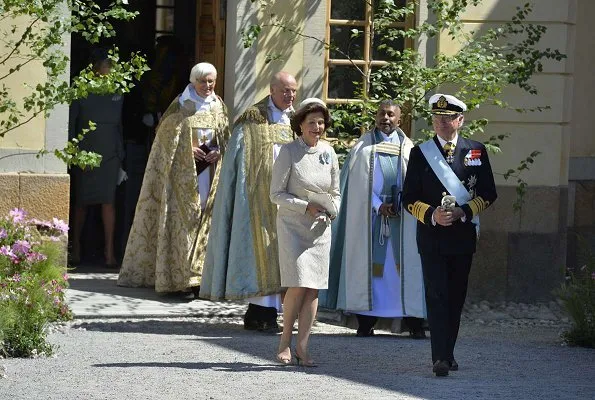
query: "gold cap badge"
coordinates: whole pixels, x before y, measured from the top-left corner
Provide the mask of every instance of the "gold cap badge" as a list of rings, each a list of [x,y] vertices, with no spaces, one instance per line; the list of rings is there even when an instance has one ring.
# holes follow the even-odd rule
[[[448,103],[445,97],[443,96],[441,96],[436,103],[437,108],[444,109],[446,109],[448,105]]]

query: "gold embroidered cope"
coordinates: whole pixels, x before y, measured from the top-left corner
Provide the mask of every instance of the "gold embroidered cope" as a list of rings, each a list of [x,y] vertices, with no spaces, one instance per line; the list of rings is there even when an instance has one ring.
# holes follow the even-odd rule
[[[266,98],[240,116],[240,121],[243,125],[245,151],[244,168],[247,189],[256,264],[258,268],[258,286],[262,292],[258,295],[266,295],[277,293],[280,286],[280,278],[278,266],[278,248],[276,236],[276,224],[277,206],[270,201],[269,193],[273,161],[273,145],[290,143],[294,140],[290,125],[272,124],[267,123]]]

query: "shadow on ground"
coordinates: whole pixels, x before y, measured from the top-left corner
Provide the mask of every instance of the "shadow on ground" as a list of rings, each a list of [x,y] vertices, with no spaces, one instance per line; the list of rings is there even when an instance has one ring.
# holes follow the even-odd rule
[[[509,336],[504,328],[467,326],[462,328],[461,339],[457,347],[457,358],[461,367],[446,379],[434,378],[431,373],[429,340],[413,340],[403,336],[388,334],[370,338],[356,338],[350,331],[320,323],[314,328],[312,338],[312,353],[320,365],[316,368],[306,368],[299,366],[283,366],[275,363],[274,356],[280,335],[270,335],[244,330],[239,319],[214,321],[200,318],[192,321],[158,320],[119,322],[88,322],[77,325],[91,331],[153,334],[160,335],[182,335],[176,340],[205,341],[235,353],[247,354],[263,361],[249,362],[218,362],[214,360],[190,362],[134,362],[95,364],[96,368],[179,368],[193,370],[214,370],[224,372],[273,371],[303,373],[345,380],[375,387],[393,392],[404,393],[427,399],[450,397],[449,392],[456,398],[486,398],[498,393],[498,398],[518,398],[519,394],[530,388],[533,398],[550,398],[553,386],[573,399],[575,393],[587,393],[594,388],[592,381],[584,378],[584,372],[591,370],[593,353],[586,349],[561,347],[555,330],[542,328],[537,331],[516,332]],[[436,385],[442,387],[441,395],[436,394]],[[541,337],[532,339],[533,334]]]
[[[344,380],[346,384],[379,389],[389,396],[403,394],[427,399],[452,398],[589,398],[595,391],[592,369],[594,352],[587,349],[560,346],[559,328],[537,327],[513,328],[501,326],[482,326],[472,323],[463,323],[455,354],[461,371],[451,373],[447,379],[434,378],[431,372],[430,340],[412,340],[404,335],[384,334],[369,338],[357,338],[350,329],[320,322],[314,326],[311,339],[312,353],[319,365],[316,369],[293,365],[285,366],[276,363],[274,358],[279,340],[279,334],[266,334],[243,330],[242,317],[246,305],[240,303],[199,301],[180,302],[158,296],[153,289],[144,288],[134,289],[117,287],[114,273],[74,274],[68,294],[77,319],[72,327],[100,333],[122,333],[118,340],[160,344],[147,350],[147,361],[118,359],[113,362],[93,363],[90,367],[121,372],[117,369],[154,371],[160,374],[161,370],[214,371],[225,373],[259,372],[288,373],[300,380],[296,374],[306,374],[312,379],[334,379]],[[201,351],[188,359],[183,352]]]

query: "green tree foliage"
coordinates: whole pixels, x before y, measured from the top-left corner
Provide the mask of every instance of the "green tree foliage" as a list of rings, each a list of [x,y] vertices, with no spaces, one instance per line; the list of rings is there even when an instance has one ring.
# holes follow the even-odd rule
[[[127,93],[134,85],[132,80],[137,79],[148,69],[144,59],[140,54],[132,54],[129,61],[121,61],[114,47],[109,54],[113,67],[109,75],[100,77],[94,73],[90,65],[68,83],[69,58],[63,45],[72,34],[79,34],[91,44],[98,44],[100,40],[113,37],[115,32],[110,20],[130,20],[138,13],[126,11],[123,0],[115,0],[104,10],[92,0],[0,0],[0,137],[7,135],[39,116],[47,117],[58,104],[69,104],[74,100],[86,97],[90,93]],[[62,149],[42,149],[40,155],[51,151],[68,165],[89,166],[99,166],[100,155],[79,151],[78,144],[86,132],[95,128],[91,126],[72,140]],[[36,63],[46,70],[44,80],[23,82],[29,93],[20,99],[7,84],[10,78],[27,66]]]
[[[515,86],[531,94],[537,94],[537,88],[530,82],[534,74],[542,71],[544,60],[551,59],[559,61],[567,57],[558,50],[540,47],[540,42],[546,30],[545,26],[526,22],[533,6],[529,3],[517,8],[510,21],[482,31],[465,31],[461,16],[469,6],[479,6],[483,0],[428,0],[429,19],[418,26],[404,29],[394,26],[412,16],[420,6],[418,0],[407,2],[406,6],[398,5],[405,3],[393,0],[367,0],[373,7],[370,37],[374,39],[369,51],[383,51],[387,64],[380,68],[363,68],[353,63],[367,84],[353,82],[358,87],[357,102],[332,106],[333,128],[331,134],[336,137],[335,149],[339,155],[346,153],[359,134],[373,126],[376,104],[380,99],[391,98],[402,104],[403,121],[420,121],[416,127],[432,126],[426,99],[433,93],[445,90],[464,100],[471,111],[492,105],[521,112],[537,112],[549,108],[545,106],[529,109],[504,102],[500,96],[506,87]],[[247,27],[243,36],[245,48],[251,46],[264,29],[280,29],[305,40],[315,40],[349,60],[354,58],[343,49],[351,47],[344,44],[328,43],[305,33],[275,15],[266,12],[273,0],[256,1],[268,18],[266,23]],[[416,43],[422,40],[434,40],[440,35],[445,42],[451,41],[459,45],[460,50],[453,55],[438,53],[427,61],[416,48],[395,48],[393,44],[407,39]],[[539,152],[532,152],[518,167],[500,175],[506,179],[515,178],[519,186],[519,199],[515,205],[515,211],[521,210],[526,184],[519,175],[532,163]],[[461,133],[465,138],[484,130],[489,122],[485,117],[466,121]],[[494,136],[484,142],[491,152],[500,152],[500,142],[510,135],[506,133]],[[418,129],[417,142],[425,140],[434,133],[426,129]],[[350,34],[353,41],[365,33],[356,27]]]

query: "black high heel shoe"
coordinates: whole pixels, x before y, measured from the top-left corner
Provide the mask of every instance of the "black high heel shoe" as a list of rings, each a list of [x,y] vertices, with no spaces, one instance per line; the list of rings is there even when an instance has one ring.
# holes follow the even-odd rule
[[[297,351],[298,350],[294,349],[294,353],[296,360],[297,365],[300,366],[300,365],[306,367],[318,367],[318,364],[313,361],[312,359],[306,360],[299,356]]]

